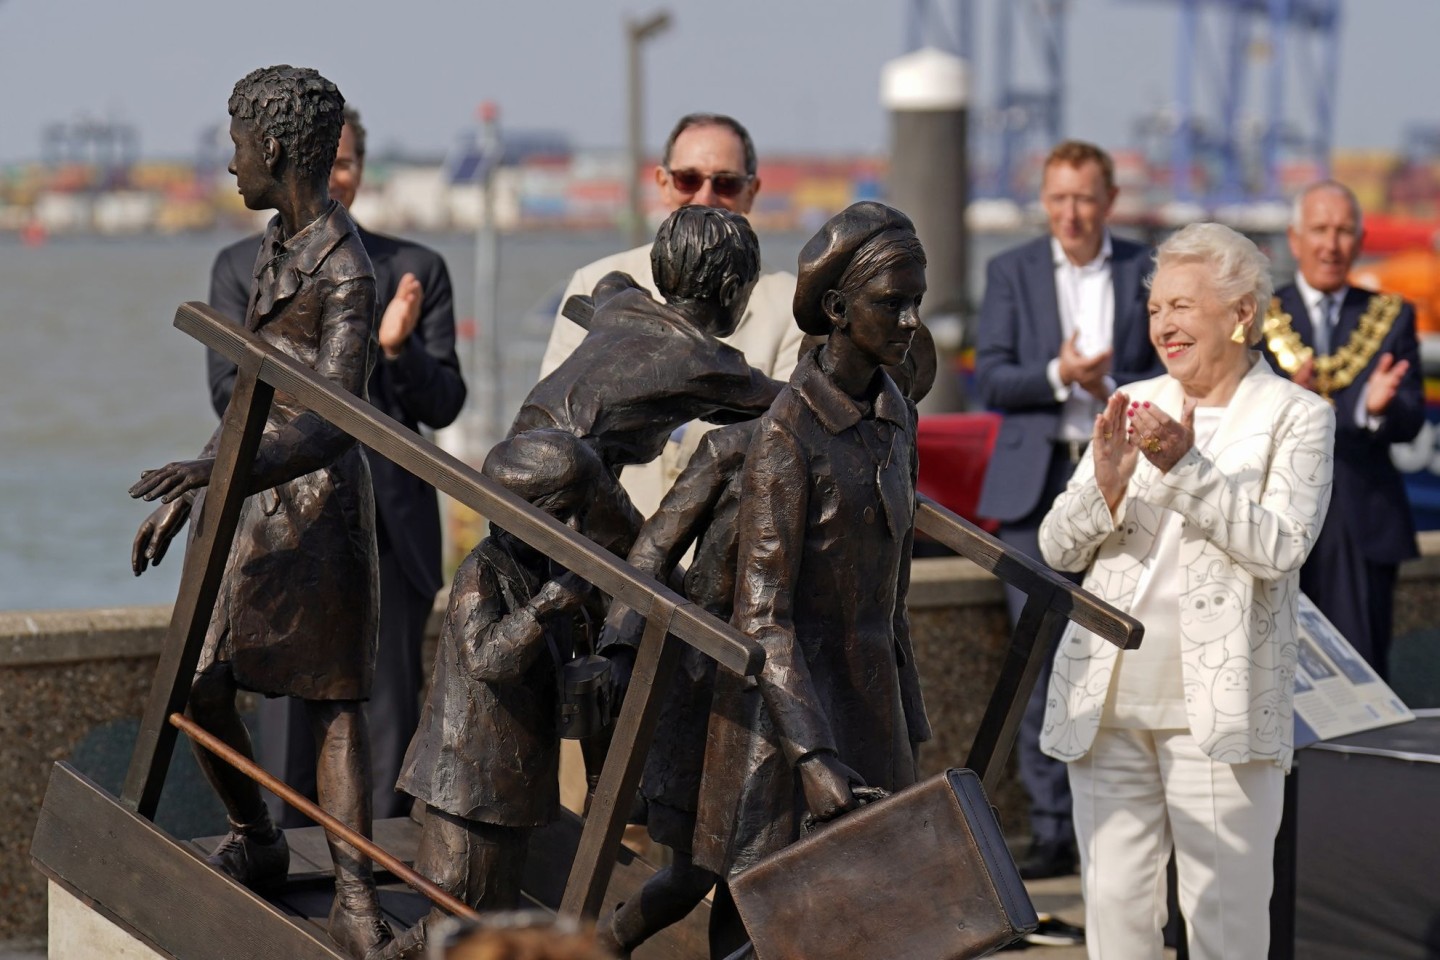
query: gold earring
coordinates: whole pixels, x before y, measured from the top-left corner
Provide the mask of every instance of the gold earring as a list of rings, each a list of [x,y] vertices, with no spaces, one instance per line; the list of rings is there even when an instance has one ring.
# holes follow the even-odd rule
[[[1247,340],[1247,330],[1245,326],[1242,322],[1237,321],[1230,337],[1231,342],[1238,344],[1244,344]]]

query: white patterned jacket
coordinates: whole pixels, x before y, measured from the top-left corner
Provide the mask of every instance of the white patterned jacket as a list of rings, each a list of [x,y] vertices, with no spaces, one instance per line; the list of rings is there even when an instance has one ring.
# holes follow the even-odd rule
[[[1152,576],[1181,576],[1180,645],[1186,710],[1191,732],[1207,756],[1224,763],[1271,760],[1288,771],[1293,753],[1293,691],[1300,570],[1320,530],[1330,500],[1335,426],[1334,411],[1323,399],[1275,374],[1264,361],[1255,363],[1237,388],[1205,453],[1192,449],[1165,475],[1141,456],[1114,519],[1095,481],[1093,457],[1086,456],[1042,523],[1038,539],[1046,561],[1058,570],[1086,571],[1083,587],[1123,611],[1131,608],[1142,564],[1159,530],[1164,508],[1183,516],[1178,565],[1157,567]],[[1111,684],[1118,648],[1072,624],[1057,649],[1040,744],[1046,754],[1066,762],[1085,756],[1094,740]],[[1130,385],[1131,400],[1151,402],[1178,420],[1184,399],[1180,382],[1166,376]]]

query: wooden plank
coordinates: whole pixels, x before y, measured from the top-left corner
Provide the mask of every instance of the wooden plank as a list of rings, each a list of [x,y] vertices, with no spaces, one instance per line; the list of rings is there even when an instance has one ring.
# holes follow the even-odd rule
[[[608,879],[619,850],[626,817],[637,789],[667,686],[672,679],[679,661],[680,643],[667,637],[676,608],[664,598],[657,595],[650,606],[634,669],[571,870],[559,913],[575,918],[596,916],[601,906]]]
[[[343,956],[258,895],[204,864],[191,850],[121,804],[64,762],[55,764],[31,845],[32,860],[42,872],[156,951],[183,960],[252,960],[257,957],[283,957],[289,960],[346,960]]]
[[[257,379],[259,358],[248,352],[237,358],[239,371],[223,424],[209,487],[202,508],[189,517],[197,532],[185,554],[179,591],[121,795],[123,805],[153,820],[178,733],[166,720],[171,713],[184,711],[242,506],[248,494],[249,477],[273,395],[273,388]]]
[[[532,506],[362,400],[334,387],[303,365],[258,339],[253,334],[224,320],[204,303],[190,302],[177,309],[175,326],[233,360],[256,352],[262,356],[260,377],[385,457],[519,537],[633,609],[647,609],[650,597],[659,593],[680,609],[671,632],[736,672],[753,676],[764,661],[760,645],[695,607],[686,600]]]

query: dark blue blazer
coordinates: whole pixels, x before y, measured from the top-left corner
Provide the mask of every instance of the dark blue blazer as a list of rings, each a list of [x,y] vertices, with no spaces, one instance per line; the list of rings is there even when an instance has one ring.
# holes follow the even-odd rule
[[[1057,436],[1062,408],[1047,378],[1046,367],[1059,354],[1062,338],[1051,239],[1048,235],[993,257],[988,266],[986,286],[978,320],[976,365],[981,402],[1004,415],[976,510],[980,515],[1008,523],[1029,515],[1039,504],[1053,452],[1052,440]],[[1152,265],[1150,249],[1113,236],[1111,267],[1114,290],[1114,307],[1112,377],[1120,385],[1160,375],[1164,370],[1149,340],[1146,277]]]
[[[467,396],[456,353],[452,287],[445,261],[435,252],[418,244],[360,229],[360,237],[375,269],[377,311],[382,311],[394,297],[403,274],[413,272],[424,288],[421,315],[406,350],[392,362],[379,354],[368,385],[369,400],[374,406],[414,430],[421,424],[437,429],[453,423]],[[441,585],[441,533],[437,495],[432,487],[373,451],[368,451],[377,511],[390,547],[411,584],[421,593],[433,597]],[[226,247],[218,254],[212,269],[209,304],[238,325],[244,322],[260,240],[259,234]],[[222,417],[233,389],[236,365],[214,351],[207,350],[207,370],[213,407]]]
[[[1418,555],[1414,525],[1402,477],[1390,459],[1389,445],[1413,440],[1425,422],[1423,384],[1413,306],[1406,304],[1368,365],[1348,386],[1333,395],[1336,413],[1334,480],[1326,528],[1338,525],[1364,556],[1375,563],[1396,564]],[[1397,362],[1408,359],[1409,369],[1375,433],[1356,424],[1355,411],[1362,401],[1367,382],[1382,354],[1389,352]],[[1368,306],[1373,292],[1350,286],[1342,304],[1332,343],[1347,343]],[[1296,285],[1290,283],[1276,292],[1284,312],[1290,315],[1293,327],[1305,344],[1314,346],[1311,316]],[[1284,376],[1267,346],[1264,356]]]

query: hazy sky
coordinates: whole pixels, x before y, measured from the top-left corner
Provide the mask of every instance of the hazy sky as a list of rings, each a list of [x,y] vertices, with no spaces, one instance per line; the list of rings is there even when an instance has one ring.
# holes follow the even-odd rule
[[[145,155],[192,156],[202,127],[225,120],[225,101],[233,82],[253,67],[280,62],[316,66],[364,113],[375,150],[393,144],[440,153],[471,120],[479,100],[496,99],[509,126],[565,130],[581,146],[618,146],[624,142],[623,18],[669,5],[675,24],[648,46],[647,141],[655,148],[676,116],[698,108],[734,113],[750,126],[761,151],[883,151],[888,127],[877,101],[879,66],[903,51],[906,0],[332,0],[253,0],[225,4],[202,0],[0,0],[0,162],[37,157],[44,124],[87,116],[112,116],[137,125]],[[1161,0],[1070,0],[1065,132],[1119,148],[1131,143],[1135,116],[1165,105],[1175,88],[1176,8]],[[1409,122],[1440,122],[1434,92],[1440,89],[1440,3],[1435,0],[1346,0],[1336,138],[1340,146],[1394,148]],[[976,96],[987,99],[995,71],[990,16],[999,0],[982,0]],[[1264,78],[1257,73],[1251,85],[1263,94]],[[1002,0],[1027,5],[1055,0]]]

